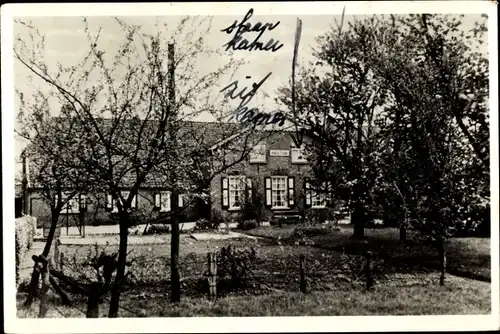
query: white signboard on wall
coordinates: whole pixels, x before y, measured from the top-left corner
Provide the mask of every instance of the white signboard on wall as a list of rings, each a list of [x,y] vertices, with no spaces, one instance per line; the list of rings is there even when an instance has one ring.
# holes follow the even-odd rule
[[[289,150],[270,150],[270,156],[281,157],[288,157],[290,153]]]

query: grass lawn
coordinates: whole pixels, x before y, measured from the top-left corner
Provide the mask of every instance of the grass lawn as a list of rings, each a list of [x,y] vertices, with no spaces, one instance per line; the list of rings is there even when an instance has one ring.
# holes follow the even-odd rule
[[[379,285],[374,291],[366,292],[361,289],[339,289],[332,291],[303,294],[299,292],[273,292],[263,295],[251,295],[221,298],[214,303],[209,302],[206,298],[183,298],[180,304],[173,306],[168,300],[168,295],[164,292],[156,292],[124,293],[121,302],[120,317],[163,317],[228,316],[324,316],[347,315],[429,315],[486,314],[490,313],[490,284],[473,280],[456,277],[450,277],[447,281],[447,286],[441,287],[435,284],[438,278],[431,275],[404,275],[392,284]],[[50,308],[46,317],[85,317],[85,305],[83,301],[71,307],[63,306],[54,301]],[[18,317],[35,317],[39,302],[35,302],[30,311],[18,308]],[[100,316],[106,318],[109,304],[105,302],[100,305]],[[19,298],[18,307],[23,299]],[[432,280],[434,284],[427,282]]]
[[[449,272],[463,277],[447,275],[445,287],[438,286],[437,255],[432,247],[419,239],[418,235],[410,231],[406,242],[398,241],[398,230],[389,228],[366,229],[366,240],[358,241],[350,239],[352,227],[343,225],[340,231],[315,227],[297,233],[296,226],[274,227],[258,227],[245,233],[263,237],[257,240],[245,239],[198,241],[181,234],[180,263],[183,301],[178,305],[169,304],[170,282],[170,243],[168,239],[162,244],[130,245],[128,261],[133,259],[122,295],[120,317],[151,316],[242,316],[373,315],[464,314],[485,314],[490,312],[490,283],[485,281],[490,278],[490,238],[456,238],[450,240],[447,248]],[[252,274],[244,286],[237,289],[218,287],[219,298],[216,303],[209,303],[203,286],[207,252],[213,252],[229,245],[240,249],[253,247],[256,251],[256,261],[249,266]],[[67,260],[65,274],[83,282],[95,280],[95,273],[81,264],[92,254],[96,254],[95,246],[74,246],[64,245],[60,248]],[[63,306],[54,295],[51,302],[48,317],[85,317],[85,296],[75,295],[72,307]],[[364,252],[368,248],[374,252],[376,286],[374,291],[363,292]],[[298,262],[301,253],[307,257],[306,269],[309,294],[299,294]],[[35,317],[37,306],[36,302],[30,311],[18,308],[18,317]],[[107,316],[109,294],[100,305],[101,316]],[[98,251],[115,252],[117,245],[99,247]],[[310,245],[302,245],[305,238],[311,241]],[[25,300],[20,292],[18,304]]]
[[[413,271],[418,270],[423,271],[436,270],[438,263],[437,251],[417,233],[413,231],[408,231],[407,241],[399,242],[399,231],[395,228],[365,228],[366,239],[361,241],[349,239],[352,234],[352,226],[341,226],[339,231],[318,227],[304,228],[305,234],[312,242],[314,247],[352,254],[361,255],[367,250],[371,250],[379,260],[379,264],[385,267],[381,270],[401,272],[406,271]],[[452,238],[448,240],[447,247],[448,272],[462,276],[487,281],[491,280],[490,238]],[[248,231],[248,234],[265,238],[284,244],[293,244],[301,237],[296,235],[296,230],[299,226],[290,225],[280,228],[275,226],[261,227]]]

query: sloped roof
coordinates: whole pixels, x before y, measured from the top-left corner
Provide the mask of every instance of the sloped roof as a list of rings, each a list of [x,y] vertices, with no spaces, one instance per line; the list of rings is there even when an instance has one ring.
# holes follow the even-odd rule
[[[215,122],[183,121],[177,123],[178,132],[176,137],[179,143],[178,148],[184,153],[190,153],[196,151],[208,153],[212,147],[220,143],[224,144],[227,138],[233,137],[238,135],[244,127],[243,124]],[[145,140],[138,144],[144,149],[148,149],[151,143],[145,138],[151,138],[154,132],[158,130],[159,122],[154,120],[142,121],[139,119],[131,119],[126,122],[115,122],[111,119],[102,118],[97,120],[99,126],[103,131],[107,131],[114,127],[119,130],[116,133],[123,134],[124,139],[114,141],[125,146],[129,143],[135,146],[137,143],[137,137],[139,129],[143,131]],[[147,176],[143,186],[146,187],[164,187],[167,181],[166,175],[162,172],[156,171]],[[123,187],[127,187],[131,185],[135,179],[135,175],[131,172],[122,176],[121,183]],[[29,168],[30,187],[38,187],[33,176],[36,167],[31,160],[28,168]],[[71,123],[71,119],[64,117],[53,117],[53,121],[59,126]],[[71,188],[72,182],[68,182],[66,186]]]

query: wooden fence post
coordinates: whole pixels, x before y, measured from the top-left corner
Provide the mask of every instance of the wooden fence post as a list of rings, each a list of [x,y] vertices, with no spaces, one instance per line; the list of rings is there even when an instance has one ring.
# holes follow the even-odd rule
[[[305,257],[302,253],[300,256],[300,290],[302,293],[306,293],[307,287],[305,273]]]
[[[236,261],[236,250],[234,246],[230,251],[231,269],[231,277],[233,285],[235,288],[240,283],[238,279],[238,275]]]
[[[53,258],[54,262],[54,267],[60,270],[60,268],[58,268],[60,265],[60,249],[59,251],[60,241],[58,237],[54,240],[54,254]]]
[[[367,250],[366,255],[366,265],[365,269],[366,273],[366,290],[368,290],[372,289],[374,284],[373,275],[373,267],[372,252]]]
[[[209,291],[209,298],[212,302],[216,299],[217,295],[217,256],[215,252],[213,253],[208,253],[207,255],[208,267],[209,277],[208,275]]]
[[[444,286],[446,270],[447,265],[446,252],[444,241],[444,238],[440,238],[438,241],[439,258],[440,264],[440,286]]]
[[[94,282],[90,284],[87,307],[86,317],[89,318],[98,318],[99,316],[99,301],[101,289],[101,284],[97,282]]]
[[[59,255],[59,269],[62,275],[64,272],[64,254],[62,251]]]
[[[47,312],[47,293],[49,289],[50,269],[49,261],[43,256],[38,256],[41,264],[41,277],[42,285],[40,291],[40,295],[39,300],[40,298],[39,317],[44,318]]]

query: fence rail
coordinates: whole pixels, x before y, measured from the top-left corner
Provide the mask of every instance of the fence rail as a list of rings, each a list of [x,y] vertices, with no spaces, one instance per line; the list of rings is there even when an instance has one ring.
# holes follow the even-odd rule
[[[267,293],[271,291],[300,291],[304,293],[316,290],[331,290],[343,284],[351,284],[364,285],[367,290],[371,289],[375,283],[374,266],[375,261],[372,254],[368,253],[357,262],[352,264],[352,258],[340,256],[334,259],[327,256],[319,259],[307,253],[300,253],[288,255],[267,253],[263,256],[253,248],[245,248],[241,249],[229,246],[216,251],[203,254],[190,253],[182,257],[179,264],[183,295],[193,293],[198,296],[204,295],[213,301],[231,291],[242,289],[250,290],[254,293]],[[100,250],[96,249],[95,253],[89,253],[66,255],[56,239],[54,257],[48,262],[53,266],[48,272],[54,274],[63,288],[88,300],[86,317],[98,317],[99,299],[109,302],[107,295],[112,277],[105,278],[104,269],[97,270],[92,261],[97,258]],[[170,288],[170,257],[164,256],[153,258],[139,256],[130,260],[126,269],[125,289],[133,289],[138,286],[155,287],[168,292]],[[131,315],[141,316],[140,311],[119,306]],[[100,289],[95,290],[98,283]],[[107,282],[109,286],[104,288]],[[55,310],[60,314],[60,310]]]

